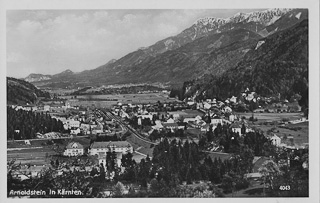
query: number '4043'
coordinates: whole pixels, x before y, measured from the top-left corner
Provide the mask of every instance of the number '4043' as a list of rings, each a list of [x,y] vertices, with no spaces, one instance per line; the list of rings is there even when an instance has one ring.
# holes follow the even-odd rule
[[[285,185],[287,186],[280,186],[279,189],[283,191],[285,191],[286,189],[286,191],[290,190],[290,185]]]

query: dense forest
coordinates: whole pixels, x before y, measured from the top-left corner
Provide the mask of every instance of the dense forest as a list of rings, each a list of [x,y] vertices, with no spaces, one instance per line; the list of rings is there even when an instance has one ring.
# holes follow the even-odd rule
[[[55,119],[46,113],[36,113],[31,111],[17,110],[7,106],[7,139],[10,140],[15,139],[13,140],[30,139],[35,138],[38,132],[42,134],[50,132],[61,132],[64,130],[62,122]]]

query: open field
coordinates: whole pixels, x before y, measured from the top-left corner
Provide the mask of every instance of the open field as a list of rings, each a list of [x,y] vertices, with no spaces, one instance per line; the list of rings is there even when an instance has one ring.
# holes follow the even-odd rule
[[[170,102],[177,101],[177,100],[173,98],[169,98],[167,94],[159,93],[147,93],[143,94],[126,94],[104,95],[82,95],[76,96],[76,99],[71,99],[75,96],[61,96],[61,98],[70,100],[71,105],[77,105],[90,106],[94,105],[98,107],[109,107],[118,103],[119,102],[125,104],[131,103],[132,104],[142,104],[155,103],[159,101],[163,103],[164,102]]]
[[[282,139],[281,142],[290,145],[294,145],[303,146],[308,143],[309,143],[309,122],[301,122],[303,123],[292,124],[288,124],[284,126],[270,125],[252,125],[266,133],[272,129],[275,134]],[[292,138],[293,140],[290,139]]]
[[[53,149],[52,150],[50,145],[51,145],[49,140],[30,140],[30,145],[26,145],[23,140],[17,140],[13,142],[11,141],[7,141],[7,160],[16,159],[18,163],[25,164],[40,165],[44,165],[49,163],[50,161],[50,157],[51,155],[55,155],[57,154]],[[88,147],[90,143],[90,138],[77,137],[72,139],[72,141],[76,141],[83,145],[84,147]],[[71,141],[71,139],[61,138],[63,139],[56,139],[52,141],[61,148],[62,148],[67,145],[67,143]]]
[[[277,121],[281,121],[284,119],[288,119],[289,121],[294,120],[300,119],[302,117],[303,113],[254,113],[254,118],[256,118],[259,120],[256,122],[268,122]],[[248,119],[252,116],[252,113],[236,113],[240,118],[244,116]]]
[[[44,148],[33,148],[18,150],[7,151],[7,160],[16,159],[16,163],[21,163],[22,165],[26,164],[37,165],[44,165],[49,164],[50,160],[49,156],[57,154],[56,153],[56,152],[47,147],[42,147]]]
[[[149,144],[135,137],[134,135],[129,135],[131,136],[128,136],[126,140],[133,146],[134,150],[143,154],[148,155],[151,157],[153,156],[153,151],[154,147],[151,147],[151,144]]]
[[[50,140],[52,140],[52,142],[60,146],[66,146],[70,141],[74,141],[78,142],[86,147],[89,146],[90,142],[90,138],[86,137],[73,137],[75,138],[70,138],[52,139],[43,139],[29,140],[30,144],[31,145],[26,145],[24,140],[20,140],[10,141],[7,142],[7,149],[16,148],[28,148],[43,147],[49,145]]]

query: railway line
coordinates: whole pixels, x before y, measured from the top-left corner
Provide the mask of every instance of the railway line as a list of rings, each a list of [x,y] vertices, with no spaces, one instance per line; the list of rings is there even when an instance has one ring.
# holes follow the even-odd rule
[[[130,126],[126,124],[118,117],[112,114],[111,112],[107,111],[106,112],[100,111],[103,115],[110,119],[113,119],[117,121],[121,126],[129,131],[137,138],[141,140],[146,143],[156,145],[160,144],[156,142],[152,142],[148,140],[147,140],[133,128]]]

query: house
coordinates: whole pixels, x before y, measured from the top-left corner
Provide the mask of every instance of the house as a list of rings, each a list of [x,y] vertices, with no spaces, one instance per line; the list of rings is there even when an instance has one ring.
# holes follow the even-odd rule
[[[50,107],[51,109],[50,105],[44,105],[43,109],[44,107],[44,111],[49,112],[50,112]]]
[[[187,105],[191,106],[195,104],[195,102],[193,101],[189,101],[188,100]]]
[[[206,102],[205,102],[203,106],[205,110],[206,109],[210,109],[211,108],[211,104],[210,104]]]
[[[81,123],[80,128],[81,130],[85,132],[90,131],[90,125],[89,124]]]
[[[63,154],[65,156],[80,156],[84,154],[84,149],[83,145],[79,144],[81,143],[75,142],[70,142],[65,148],[65,150]]]
[[[166,123],[175,123],[174,119],[173,118],[169,118]]]
[[[231,124],[230,128],[231,128],[233,132],[237,133],[241,136],[242,135],[241,131],[242,125],[239,123],[234,123],[232,124]]]
[[[211,124],[215,125],[219,123],[222,124],[222,119],[218,116],[213,116],[215,117],[211,118]]]
[[[271,141],[273,145],[280,146],[281,142],[281,138],[279,137],[275,134],[274,134],[268,138],[271,140]]]
[[[75,135],[79,134],[81,132],[80,129],[81,128],[71,128],[70,134]]]
[[[67,120],[68,129],[69,128],[79,128],[80,126],[80,121],[72,120]]]
[[[224,109],[224,113],[225,112],[231,113],[232,111],[233,110],[229,107],[227,105]]]
[[[232,97],[230,100],[230,102],[235,103],[237,102],[237,97],[233,96]]]
[[[210,128],[210,126],[212,126],[212,130],[213,132],[216,127],[216,125],[213,125],[213,126],[209,124],[204,124],[206,125],[202,126],[200,130],[202,131],[200,132],[208,132]]]
[[[91,128],[92,132],[92,134],[98,134],[103,133],[103,126],[97,125],[95,125],[95,126]]]
[[[184,118],[183,122],[186,123],[191,122],[189,121],[193,122],[196,122],[196,118]]]
[[[237,119],[238,118],[234,115],[232,114],[230,115],[229,116],[229,120],[230,122],[234,122],[236,118]]]
[[[156,125],[152,126],[151,127],[156,130],[160,130],[163,129],[163,124],[162,126],[161,121],[157,120],[155,122]]]
[[[178,129],[179,125],[176,123],[164,123],[162,124],[165,129],[171,129],[172,132],[174,129]]]
[[[148,114],[146,115],[138,115],[138,118],[145,119],[150,119],[152,122],[153,116],[154,115]]]

